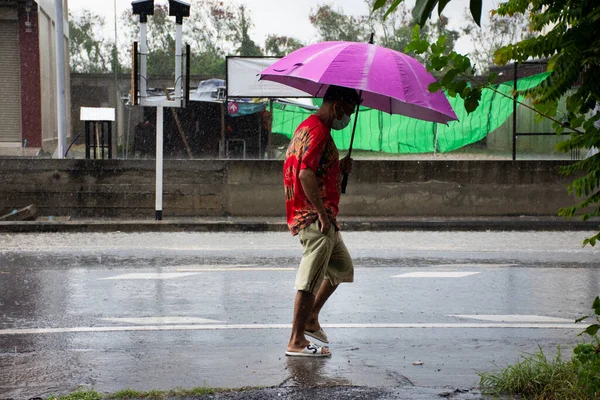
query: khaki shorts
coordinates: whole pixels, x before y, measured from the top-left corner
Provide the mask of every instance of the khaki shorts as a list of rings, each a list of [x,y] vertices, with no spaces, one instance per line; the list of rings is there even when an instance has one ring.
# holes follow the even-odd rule
[[[300,240],[303,247],[303,256],[297,274],[295,284],[295,289],[305,291],[316,295],[324,279],[328,279],[332,285],[336,286],[343,282],[353,282],[354,273],[354,269],[351,257],[342,239],[341,233],[337,231],[333,225],[325,236],[319,229],[320,224],[318,220],[299,232]]]

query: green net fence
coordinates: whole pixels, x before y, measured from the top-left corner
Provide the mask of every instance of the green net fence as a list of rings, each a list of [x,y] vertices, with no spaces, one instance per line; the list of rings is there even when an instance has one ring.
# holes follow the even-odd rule
[[[501,126],[513,114],[513,104],[512,93],[514,84],[512,81],[493,86],[498,92],[484,88],[479,107],[469,115],[465,110],[463,100],[459,97],[447,97],[460,121],[452,121],[447,125],[423,121],[399,115],[392,115],[373,109],[361,108],[354,141],[354,149],[401,154],[439,152],[449,152],[479,141]],[[273,103],[273,133],[281,134],[291,138],[298,125],[313,112],[292,104]],[[346,128],[339,131],[331,131],[338,150],[348,150],[354,121]],[[550,73],[545,73],[518,79],[517,90],[524,90],[532,88],[540,84]],[[322,99],[313,99],[314,105],[320,105]],[[518,100],[522,101],[524,97],[520,96]]]

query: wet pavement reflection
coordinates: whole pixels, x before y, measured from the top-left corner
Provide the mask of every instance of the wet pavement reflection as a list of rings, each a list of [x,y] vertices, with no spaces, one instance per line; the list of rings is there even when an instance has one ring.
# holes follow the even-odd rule
[[[478,383],[477,372],[515,361],[521,352],[535,352],[542,345],[551,355],[559,344],[565,353],[576,343],[578,330],[567,325],[588,311],[594,297],[600,293],[599,248],[581,248],[582,232],[405,233],[350,232],[344,236],[356,264],[356,283],[341,286],[323,310],[322,322],[327,328],[333,354],[331,359],[289,358],[284,355],[292,315],[294,270],[301,256],[298,241],[283,234],[156,234],[0,235],[0,398],[22,398],[69,392],[80,386],[110,393],[128,387],[145,390],[203,386],[222,387],[263,386],[290,388],[365,386],[388,388],[426,386],[468,388]],[[482,316],[533,318],[533,327],[509,320],[501,329],[494,321],[476,319]],[[550,318],[550,327],[537,327],[535,318]],[[460,276],[448,279],[448,273]]]

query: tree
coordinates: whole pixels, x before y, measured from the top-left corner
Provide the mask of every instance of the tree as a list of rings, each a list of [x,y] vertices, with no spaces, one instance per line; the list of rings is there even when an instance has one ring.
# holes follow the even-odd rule
[[[553,121],[557,133],[570,132],[572,137],[558,146],[567,152],[573,149],[600,147],[600,129],[596,125],[600,118],[600,113],[591,116],[591,112],[600,102],[600,3],[596,0],[572,0],[568,2],[552,0],[509,0],[499,5],[495,13],[504,17],[529,14],[531,18],[531,30],[539,35],[503,47],[495,52],[495,64],[503,65],[511,61],[522,62],[532,58],[548,58],[550,75],[542,84],[524,93],[532,98],[536,110],[540,115]],[[477,107],[482,89],[489,88],[493,77],[487,82],[471,88],[456,78],[472,73],[472,63],[468,57],[451,52],[447,54],[442,50],[443,38],[432,44],[416,36],[410,47],[419,52],[432,54],[427,68],[434,70],[450,67],[441,82],[432,84],[428,90],[435,91],[445,87],[450,95],[459,95],[464,98],[467,111],[471,111]],[[582,200],[578,205],[561,209],[558,214],[568,217],[579,215],[585,220],[600,215],[600,153],[562,168],[564,174],[584,173],[569,186],[569,190]],[[565,98],[568,114],[565,119],[556,119],[558,99]],[[472,0],[471,10],[475,20],[478,25],[481,11],[481,0]],[[426,4],[430,11],[421,15],[426,19],[439,0],[417,0],[417,8]],[[594,245],[600,238],[600,233],[584,240],[584,244]],[[378,0],[374,6],[378,8],[385,6],[386,0]],[[449,0],[441,0],[439,9],[443,9]]]
[[[69,48],[71,71],[81,73],[106,73],[110,71],[112,58],[111,51],[112,43],[104,41],[99,35],[105,25],[105,19],[94,13],[89,10],[85,10],[80,14],[75,14],[69,13]]]
[[[298,39],[291,37],[285,36],[281,36],[270,34],[267,38],[265,44],[265,54],[273,56],[284,56],[304,46]]]
[[[253,25],[243,6],[237,7],[230,2],[226,3],[218,0],[191,0],[191,17],[184,20],[183,29],[184,42],[190,44],[192,53],[191,72],[195,74],[218,76],[223,77],[225,73],[225,55],[241,52],[255,54],[258,48],[250,38],[248,33]],[[148,36],[147,41],[150,54],[148,61],[148,74],[167,75],[172,74],[174,69],[175,35],[174,18],[168,16],[168,6],[160,5],[155,8],[154,16],[148,18]],[[127,10],[121,18],[129,43],[121,50],[126,54],[130,52],[130,43],[139,40],[139,26],[137,17],[132,15],[131,10]],[[243,15],[244,22],[240,21]]]
[[[367,22],[370,31],[375,33],[377,38],[376,43],[384,47],[390,48],[401,52],[405,52],[407,46],[412,40],[412,35],[413,29],[417,22],[410,14],[405,4],[401,4],[397,7],[395,12],[386,17],[384,9],[373,10],[376,0],[366,0],[367,4],[372,11],[368,17]],[[448,52],[454,49],[455,43],[460,36],[459,31],[448,29],[448,19],[442,15],[435,21],[428,21],[425,25],[420,33],[421,37],[428,36],[434,40],[443,35],[447,38],[446,43],[446,49]],[[420,61],[425,62],[427,55],[410,53],[410,55],[415,57]]]
[[[495,13],[490,17],[489,24],[485,24],[480,28],[472,18],[470,14],[465,12],[465,20],[468,22],[462,28],[463,33],[471,38],[475,49],[469,56],[475,67],[478,75],[483,75],[488,72],[489,66],[493,64],[494,54],[501,48],[506,46],[536,36],[529,28],[530,20],[528,14],[517,14],[510,16],[501,16]]]
[[[383,9],[376,10],[372,10],[375,0],[367,0],[367,4],[371,10],[370,14],[367,20],[368,30],[375,33],[376,37],[376,43],[381,46],[403,52],[412,39],[411,37],[412,27],[415,23],[411,17],[405,4],[401,4],[395,12],[386,18],[384,15],[385,13]]]
[[[312,12],[309,16],[311,24],[317,29],[320,41],[341,41],[364,42],[368,41],[370,34],[367,24],[367,18],[364,16],[355,17],[344,14],[342,10],[334,10],[331,5],[321,5],[316,11]]]
[[[235,33],[234,37],[235,41],[239,46],[236,50],[237,54],[241,56],[261,56],[263,55],[261,50],[249,36],[249,32],[253,25],[250,19],[246,14],[246,10],[244,6],[239,7],[238,15],[239,25],[235,29]]]
[[[451,0],[417,0],[412,14],[420,26],[424,26],[428,19],[430,19],[432,12],[437,5],[439,15],[441,16],[444,9]],[[389,6],[385,12],[384,17],[388,16],[392,13],[402,4],[404,0],[375,0],[373,6],[373,10],[377,10],[384,7],[389,2]],[[471,15],[476,24],[480,26],[482,7],[482,0],[470,0],[470,9]]]

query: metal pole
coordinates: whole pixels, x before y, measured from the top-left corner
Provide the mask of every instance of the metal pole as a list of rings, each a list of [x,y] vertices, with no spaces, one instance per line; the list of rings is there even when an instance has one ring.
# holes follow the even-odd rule
[[[261,155],[261,151],[262,131],[262,113],[257,113],[258,117],[258,159],[262,159],[264,158],[263,156],[265,155]]]
[[[225,110],[227,106],[227,101],[226,101],[222,104],[221,109],[221,136],[219,148],[219,158],[225,158],[225,137],[226,121],[225,123],[226,112]]]
[[[114,123],[115,125],[115,137],[113,140],[111,134],[111,143],[108,145],[112,147],[114,142],[115,146],[115,151],[116,153],[119,136],[119,123],[118,125],[119,118],[118,118],[120,107],[120,102],[118,84],[118,72],[119,66],[118,57],[117,34],[118,36],[117,19],[117,7],[116,0],[114,0],[114,20],[115,40],[113,52],[114,73],[115,85],[115,114],[116,118]],[[123,143],[123,135],[121,135],[121,143]],[[108,158],[112,158],[110,154]]]
[[[182,91],[182,28],[182,24],[178,23],[176,25],[176,38],[175,61],[175,95],[174,97],[179,100],[180,104],[183,98]]]
[[[517,130],[517,92],[516,94],[517,86],[518,62],[514,62],[514,84],[513,107],[513,141],[512,156],[512,160],[515,161],[516,159],[516,152]]]
[[[356,109],[353,129],[351,137],[350,146],[349,144],[348,158],[351,158],[351,156],[353,144],[359,113],[360,108],[360,104],[362,101],[362,95],[363,91],[361,90],[359,94],[359,102],[356,107]],[[346,193],[346,189],[348,181],[349,176],[350,175],[346,172],[343,173],[342,184],[342,189],[341,193],[344,194]]]
[[[156,110],[157,115],[156,124],[156,187],[155,218],[157,220],[162,220],[163,200],[163,118],[164,106],[158,106]]]
[[[269,99],[269,110],[270,114],[269,118],[271,119],[271,128],[269,132],[267,132],[268,136],[267,147],[267,159],[270,159],[272,142],[271,144],[271,140],[272,133],[273,119],[273,103],[272,99]]]
[[[140,104],[143,106],[147,98],[147,54],[148,50],[147,43],[147,22],[141,22],[140,25],[140,77],[139,81],[140,87]]]
[[[55,26],[56,38],[56,63],[57,85],[57,117],[58,137],[57,158],[64,159],[65,154],[67,130],[66,99],[66,75],[65,71],[66,65],[65,57],[64,20],[63,0],[55,0],[56,16]]]

